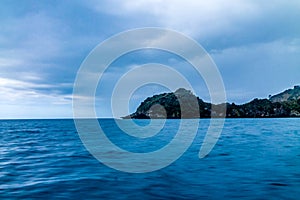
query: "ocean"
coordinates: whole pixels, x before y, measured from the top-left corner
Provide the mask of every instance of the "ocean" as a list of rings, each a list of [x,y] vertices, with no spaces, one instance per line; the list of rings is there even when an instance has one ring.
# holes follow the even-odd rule
[[[156,171],[145,173],[127,173],[110,168],[93,157],[85,148],[75,128],[74,121],[70,119],[56,120],[0,120],[0,199],[92,199],[96,198],[115,199],[299,199],[300,193],[300,119],[292,118],[283,119],[226,119],[225,125],[220,138],[210,154],[203,159],[199,159],[198,154],[209,124],[209,119],[201,119],[197,134],[192,144],[180,158],[165,168]],[[166,120],[166,127],[158,134],[149,139],[137,139],[122,132],[115,123],[113,119],[99,119],[99,123],[110,140],[121,148],[138,153],[154,151],[163,147],[175,136],[180,120]],[[141,125],[147,125],[148,120],[140,120]],[[142,165],[152,165],[146,161]]]

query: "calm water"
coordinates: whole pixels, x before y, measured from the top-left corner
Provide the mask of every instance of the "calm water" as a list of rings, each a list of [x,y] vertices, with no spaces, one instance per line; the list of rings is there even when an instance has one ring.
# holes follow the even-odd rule
[[[206,158],[199,160],[198,154],[203,138],[208,126],[209,120],[201,120],[199,130],[196,138],[187,152],[173,164],[161,170],[144,174],[131,174],[114,170],[103,165],[89,154],[82,144],[72,120],[0,120],[0,198],[23,198],[48,198],[69,199],[77,198],[86,199],[97,198],[120,199],[209,199],[299,199],[300,192],[300,119],[228,119],[220,139],[211,153]],[[137,152],[150,151],[164,146],[171,139],[178,126],[178,120],[167,120],[166,129],[149,141],[135,140],[124,134],[116,127],[113,120],[99,120],[112,141],[125,149]]]

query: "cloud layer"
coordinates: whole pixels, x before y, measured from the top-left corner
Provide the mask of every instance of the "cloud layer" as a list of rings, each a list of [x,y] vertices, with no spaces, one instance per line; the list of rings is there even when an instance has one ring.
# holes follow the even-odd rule
[[[151,26],[173,29],[183,33],[195,39],[209,52],[219,68],[223,77],[229,101],[244,102],[254,97],[266,97],[269,93],[273,94],[293,85],[300,84],[299,74],[300,70],[300,25],[300,4],[298,0],[285,1],[276,0],[271,2],[265,1],[236,0],[224,1],[220,0],[206,1],[155,0],[127,1],[106,0],[102,1],[65,1],[61,2],[29,0],[25,2],[15,2],[7,1],[0,6],[0,105],[1,111],[0,118],[32,118],[71,117],[72,113],[71,105],[72,87],[78,69],[83,60],[96,45],[111,36],[127,29]],[[108,72],[107,76],[118,78],[123,71],[131,66],[143,64],[129,56],[116,64],[112,71]],[[109,92],[99,92],[104,106],[103,111],[99,116],[109,116]],[[175,57],[164,60],[165,56],[158,56],[155,61],[176,67],[180,64]],[[197,89],[199,97],[208,98],[206,91],[190,74],[191,81]],[[143,54],[144,63],[152,59],[151,54]],[[139,97],[147,95],[140,89]],[[133,105],[137,105],[141,98],[137,98]],[[189,74],[188,66],[184,71]]]

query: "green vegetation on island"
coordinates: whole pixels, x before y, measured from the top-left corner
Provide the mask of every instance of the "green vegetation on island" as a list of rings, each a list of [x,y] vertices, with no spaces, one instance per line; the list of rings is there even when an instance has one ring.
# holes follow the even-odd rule
[[[182,88],[170,93],[165,93],[149,97],[142,102],[135,112],[122,118],[126,119],[131,118],[135,119],[164,118],[172,119],[185,118],[208,118],[215,117],[224,118],[222,117],[231,118],[269,118],[292,117],[300,117],[300,86],[296,86],[292,89],[289,89],[281,93],[269,97],[269,99],[255,99],[245,104],[237,105],[234,103],[226,103],[215,105],[205,102],[190,91]],[[182,115],[180,106],[184,105],[184,109],[186,112]],[[226,108],[226,113],[223,112],[224,105]],[[194,105],[195,99],[199,106]],[[214,109],[212,113],[212,105]]]

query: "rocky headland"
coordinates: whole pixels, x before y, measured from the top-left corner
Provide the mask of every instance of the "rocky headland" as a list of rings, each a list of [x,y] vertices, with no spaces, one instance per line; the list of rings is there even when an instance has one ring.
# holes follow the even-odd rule
[[[123,117],[123,119],[133,118],[134,119],[153,119],[166,118],[170,119],[189,118],[209,118],[213,117],[218,118],[271,118],[296,117],[300,117],[300,86],[296,86],[292,89],[288,89],[283,92],[264,99],[254,99],[247,103],[239,105],[232,103],[226,103],[215,105],[204,101],[198,97],[195,96],[191,91],[181,88],[174,92],[155,95],[147,98],[142,102],[135,112],[127,116]],[[185,113],[181,113],[181,109],[180,105],[184,105]],[[195,99],[199,106],[194,105]],[[226,113],[222,108],[226,107]],[[212,113],[212,107],[214,108]]]

